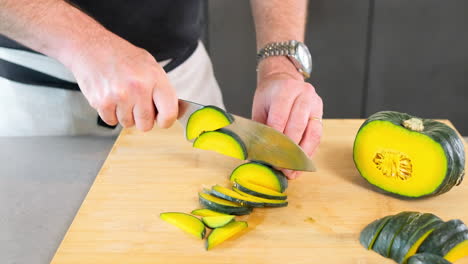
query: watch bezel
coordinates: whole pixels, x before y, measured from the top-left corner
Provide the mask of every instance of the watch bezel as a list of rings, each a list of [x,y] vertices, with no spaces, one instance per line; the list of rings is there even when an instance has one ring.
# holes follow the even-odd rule
[[[295,41],[294,42],[290,44],[293,44],[293,48],[294,52],[290,55],[289,56],[292,60],[298,70],[307,78],[309,77],[312,71],[312,60],[310,52],[308,48],[304,43]],[[300,48],[304,49],[304,50],[308,56],[307,56],[309,60],[308,64],[311,66],[308,69],[305,65],[305,64],[298,55],[298,51]]]

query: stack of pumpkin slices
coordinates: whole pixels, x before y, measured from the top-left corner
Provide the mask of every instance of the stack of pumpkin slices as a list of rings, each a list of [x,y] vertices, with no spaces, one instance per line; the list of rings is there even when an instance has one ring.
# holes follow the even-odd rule
[[[287,206],[287,195],[283,193],[287,187],[287,181],[285,176],[279,171],[267,165],[256,162],[248,162],[237,167],[231,174],[230,179],[232,186],[228,188],[218,185],[213,186],[210,190],[205,190],[199,193],[199,202],[205,208],[192,211],[192,215],[178,212],[171,212],[161,213],[160,218],[201,239],[205,237],[206,231],[206,227],[213,230],[208,236],[206,242],[206,249],[208,250],[218,245],[224,241],[236,235],[249,226],[246,221],[235,221],[235,215],[243,215],[250,214],[255,207],[282,207]],[[194,216],[200,216],[200,219]]]
[[[468,227],[460,220],[452,220],[445,222],[438,217],[430,213],[408,212],[402,212],[398,214],[384,217],[371,223],[362,230],[360,237],[360,242],[365,248],[373,250],[383,256],[394,260],[400,264],[428,264],[449,263],[454,262],[463,257],[468,256]]]

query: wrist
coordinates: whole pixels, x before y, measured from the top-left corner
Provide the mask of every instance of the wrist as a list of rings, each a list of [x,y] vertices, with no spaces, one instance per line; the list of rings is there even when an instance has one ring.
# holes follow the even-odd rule
[[[271,56],[261,60],[258,65],[257,78],[258,82],[264,79],[276,78],[278,79],[289,78],[304,81],[304,76],[299,72],[295,66],[290,60],[290,59],[285,56]]]

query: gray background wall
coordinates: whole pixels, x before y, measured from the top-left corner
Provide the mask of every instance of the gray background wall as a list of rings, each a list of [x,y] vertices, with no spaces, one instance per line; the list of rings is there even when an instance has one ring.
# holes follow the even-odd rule
[[[450,119],[464,135],[468,134],[468,55],[468,0],[310,0],[306,42],[310,49],[313,57],[314,69],[310,80],[324,100],[325,118],[362,118],[380,110],[393,110],[406,112],[424,117]],[[249,1],[215,0],[208,0],[205,7],[207,15],[208,25],[205,36],[205,41],[212,58],[216,76],[222,88],[227,108],[232,112],[249,117],[256,82],[255,63],[255,37]]]

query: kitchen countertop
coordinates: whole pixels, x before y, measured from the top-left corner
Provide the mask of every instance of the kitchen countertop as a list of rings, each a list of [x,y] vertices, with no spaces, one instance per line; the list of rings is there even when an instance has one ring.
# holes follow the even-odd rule
[[[1,210],[0,219],[0,264],[42,264],[49,263],[86,195],[116,138],[106,137],[0,137],[0,206]]]
[[[113,137],[26,137],[0,138],[0,207],[2,211],[0,215],[0,264],[38,264],[49,263],[86,195],[115,140]]]

